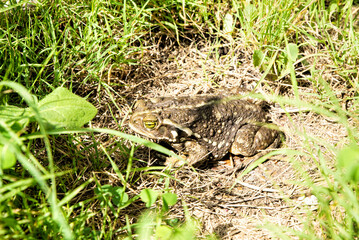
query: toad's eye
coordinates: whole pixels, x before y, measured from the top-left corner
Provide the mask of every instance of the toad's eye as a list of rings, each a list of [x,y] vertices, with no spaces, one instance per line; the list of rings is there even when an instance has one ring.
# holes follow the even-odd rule
[[[155,115],[150,114],[146,116],[143,119],[143,121],[144,127],[151,130],[156,128],[158,126],[159,122],[159,121],[156,115]]]
[[[157,121],[144,121],[144,126],[149,129],[153,129],[157,127],[158,123]]]

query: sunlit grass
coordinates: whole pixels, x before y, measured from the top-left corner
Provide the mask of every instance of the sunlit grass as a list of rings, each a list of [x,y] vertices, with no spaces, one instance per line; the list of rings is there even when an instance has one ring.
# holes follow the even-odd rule
[[[272,81],[287,79],[295,99],[273,96],[269,99],[284,106],[302,107],[344,125],[348,135],[344,142],[351,146],[345,150],[319,139],[312,139],[303,132],[298,132],[305,140],[304,146],[305,154],[315,163],[324,185],[317,185],[306,172],[306,163],[298,163],[297,168],[304,180],[302,184],[318,199],[318,212],[309,212],[302,232],[271,226],[282,239],[295,235],[303,239],[357,239],[359,225],[357,147],[358,101],[357,97],[359,41],[358,32],[358,13],[354,12],[353,1],[298,1],[276,0],[250,1],[128,1],[64,1],[56,0],[30,3],[29,1],[0,3],[0,80],[19,83],[25,87],[20,95],[13,93],[14,89],[0,86],[0,105],[29,106],[35,101],[29,93],[41,98],[59,86],[77,90],[88,83],[97,84],[99,89],[118,84],[107,81],[112,70],[138,64],[138,59],[133,55],[141,55],[148,45],[155,44],[153,38],[157,34],[169,37],[180,45],[185,41],[195,41],[199,38],[213,40],[215,51],[223,45],[234,47],[239,43],[260,56],[258,65],[264,73],[262,80],[269,76]],[[162,204],[157,201],[153,208],[155,213],[150,219],[141,218],[138,224],[130,221],[124,209],[140,199],[132,190],[141,180],[139,173],[153,174],[160,177],[160,182],[175,178],[162,167],[135,168],[133,165],[135,146],[126,145],[123,139],[138,143],[168,154],[174,154],[155,144],[117,131],[105,129],[65,130],[54,132],[42,132],[41,119],[38,115],[38,125],[29,127],[23,135],[13,132],[0,118],[0,127],[3,132],[13,137],[11,141],[0,135],[0,144],[10,144],[19,162],[14,169],[0,170],[0,238],[5,239],[112,239],[120,235],[129,239],[156,234],[155,229],[161,229],[161,236],[181,236],[189,229],[187,237],[195,237],[197,228],[189,216],[184,222],[172,223],[160,211]],[[108,179],[118,179],[124,188],[115,193],[100,180],[107,174],[99,173],[105,167],[111,165],[117,176]],[[111,145],[95,141],[94,134],[105,134],[122,139]],[[300,95],[297,89],[303,82],[308,83],[317,91],[311,96]],[[120,167],[115,164],[112,155],[119,151],[125,160]],[[290,59],[288,46],[298,46],[299,53],[296,59]],[[338,95],[345,94],[344,88],[356,93],[342,99]],[[125,198],[125,194],[132,193],[127,202],[118,201],[118,195]],[[146,225],[152,226],[149,233],[137,226]],[[323,152],[323,145],[330,150],[330,160]],[[81,138],[82,134],[88,134],[92,139],[88,142]],[[138,216],[144,216],[146,208],[138,208]],[[68,134],[66,138],[46,137],[51,135]],[[343,101],[350,101],[351,105],[347,109],[343,108]],[[105,190],[105,194],[95,194],[95,189]],[[95,183],[90,192],[86,186]],[[300,63],[302,67],[300,74],[298,68]],[[87,161],[91,161],[94,165],[89,166]],[[118,222],[127,222],[120,226]]]

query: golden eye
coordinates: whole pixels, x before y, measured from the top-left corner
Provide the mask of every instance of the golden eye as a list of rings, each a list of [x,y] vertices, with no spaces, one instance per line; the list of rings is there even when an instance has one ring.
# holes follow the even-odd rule
[[[156,128],[158,126],[159,122],[159,121],[156,115],[152,114],[149,114],[143,118],[143,121],[144,127],[151,130]]]
[[[149,129],[153,129],[157,127],[158,123],[157,121],[145,121],[144,124],[145,127]]]

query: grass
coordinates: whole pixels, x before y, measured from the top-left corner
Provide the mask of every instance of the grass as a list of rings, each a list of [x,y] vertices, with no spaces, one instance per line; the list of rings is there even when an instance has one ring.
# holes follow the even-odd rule
[[[207,42],[217,54],[208,53],[207,59],[221,60],[220,50],[226,48],[233,52],[240,46],[252,56],[254,63],[263,73],[256,83],[258,89],[266,85],[272,94],[264,97],[279,104],[285,109],[290,106],[314,113],[329,119],[345,129],[347,136],[339,142],[313,136],[299,127],[294,130],[303,140],[300,147],[293,152],[284,150],[300,177],[296,183],[314,195],[318,202],[316,212],[308,209],[305,215],[301,213],[306,206],[297,210],[303,224],[300,232],[288,227],[271,224],[267,226],[279,238],[290,239],[296,236],[302,239],[358,239],[359,232],[358,179],[358,101],[357,97],[359,44],[358,23],[358,4],[352,1],[293,1],[289,0],[223,1],[129,1],[33,1],[0,3],[0,50],[1,106],[12,105],[36,108],[36,102],[60,86],[68,88],[101,109],[105,106],[114,106],[111,112],[103,112],[91,122],[89,129],[47,131],[39,115],[25,130],[14,129],[4,119],[0,119],[0,145],[9,147],[16,156],[18,164],[9,169],[0,169],[0,239],[147,239],[151,236],[163,239],[214,239],[215,235],[201,230],[201,222],[193,219],[186,206],[185,199],[169,204],[167,199],[175,190],[171,182],[181,182],[177,175],[161,166],[150,165],[136,153],[140,146],[129,142],[140,143],[163,152],[167,150],[153,144],[111,129],[126,131],[122,120],[117,119],[116,110],[124,116],[126,101],[137,95],[125,91],[138,83],[134,80],[151,74],[138,71],[151,69],[151,61],[145,61],[152,46],[157,45],[165,49],[169,43],[179,47],[195,42]],[[106,129],[95,129],[105,116],[115,123]],[[281,96],[277,96],[276,84],[287,86],[280,89]],[[305,156],[308,161],[298,162],[297,156]],[[181,214],[173,214],[176,202]],[[310,173],[311,165],[315,166],[315,177]],[[216,72],[216,76],[223,76],[222,72]],[[294,118],[287,112],[288,119]]]

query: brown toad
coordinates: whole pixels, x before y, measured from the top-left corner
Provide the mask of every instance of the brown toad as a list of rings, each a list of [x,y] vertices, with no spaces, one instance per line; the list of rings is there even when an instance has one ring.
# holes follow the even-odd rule
[[[280,140],[280,131],[264,127],[268,120],[267,114],[260,106],[249,101],[212,95],[200,95],[196,96],[170,97],[162,97],[144,100],[140,100],[135,104],[133,113],[130,119],[129,125],[134,131],[151,139],[168,142],[183,157],[190,166],[206,159],[220,160],[229,152],[235,155],[250,156],[254,155],[260,150],[278,147]],[[172,158],[167,158],[166,165],[180,166],[184,163]]]

